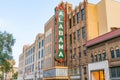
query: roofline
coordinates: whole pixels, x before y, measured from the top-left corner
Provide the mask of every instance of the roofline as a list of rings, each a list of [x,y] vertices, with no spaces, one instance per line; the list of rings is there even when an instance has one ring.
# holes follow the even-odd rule
[[[55,15],[54,15],[43,25],[46,26],[54,17],[55,19]]]
[[[87,40],[86,46],[88,47],[92,46],[96,44],[98,44],[105,41],[109,40],[113,38],[118,37],[120,36],[120,27],[119,29],[112,31],[97,37],[88,41]],[[95,42],[92,41],[94,41],[101,38],[102,37],[105,36],[107,37],[99,41]],[[117,31],[117,34],[114,34],[108,37],[109,34],[116,33]],[[92,42],[93,42],[93,43],[92,44]]]

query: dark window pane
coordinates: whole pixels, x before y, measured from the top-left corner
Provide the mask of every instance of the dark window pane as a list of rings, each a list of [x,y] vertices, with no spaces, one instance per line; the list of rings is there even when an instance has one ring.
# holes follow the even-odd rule
[[[85,13],[84,9],[81,10],[82,16],[82,20],[86,19],[85,18]]]
[[[111,68],[111,77],[116,77],[117,73],[116,72],[116,68]]]
[[[33,63],[34,61],[34,54],[33,56]]]
[[[76,41],[76,32],[74,32],[73,34],[74,44]]]
[[[95,56],[91,55],[92,62],[94,62],[94,57]]]
[[[43,56],[44,50],[42,48],[41,59]]]
[[[106,52],[104,52],[103,55],[103,60],[106,60]]]
[[[82,38],[85,39],[86,37],[86,27],[83,27],[82,30]]]
[[[98,57],[99,56],[95,55],[95,61],[98,61]]]
[[[76,48],[74,48],[74,52],[73,56],[74,60],[76,57]]]
[[[102,61],[102,56],[103,55],[99,54],[99,61]]]
[[[120,58],[120,50],[118,48],[116,51],[117,58]]]
[[[41,42],[39,42],[39,49],[41,46]]]
[[[34,70],[34,63],[32,66],[32,73]]]
[[[86,74],[86,67],[84,67],[84,74]]]
[[[117,77],[120,77],[120,67],[117,67]]]
[[[114,50],[111,50],[111,57],[112,59],[115,58],[114,54]]]
[[[87,56],[87,50],[85,46],[84,49],[84,56]]]
[[[73,26],[75,26],[75,16],[73,16]]]
[[[80,29],[76,32],[78,32],[78,41],[80,41]]]
[[[81,57],[81,47],[78,47],[79,57],[80,59]]]
[[[72,43],[72,35],[70,35],[70,46]]]
[[[40,60],[40,52],[39,50],[38,57]]]
[[[72,23],[71,19],[69,19],[69,23],[70,29],[72,27]]]
[[[72,50],[70,50],[70,56],[72,60]]]
[[[44,40],[42,40],[42,48],[44,45]]]
[[[80,21],[80,12],[78,12],[77,15],[77,23],[81,22]]]

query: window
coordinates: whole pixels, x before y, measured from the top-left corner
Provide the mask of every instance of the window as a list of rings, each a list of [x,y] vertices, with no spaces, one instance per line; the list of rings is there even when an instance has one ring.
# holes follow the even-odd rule
[[[78,12],[77,15],[77,23],[81,22],[80,21],[80,12]]]
[[[70,51],[70,57],[72,60],[72,48]]]
[[[116,54],[117,58],[120,58],[120,51],[118,47],[116,47]]]
[[[106,60],[107,56],[106,58],[106,53],[107,52],[103,51],[103,60]]]
[[[76,48],[74,48],[74,52],[73,56],[74,60],[76,57]]]
[[[114,49],[112,47],[110,51],[111,53],[111,58],[114,59],[115,57],[114,53]]]
[[[73,71],[72,73],[72,68],[70,68],[69,71],[70,71],[70,75],[72,75]]]
[[[74,74],[77,74],[77,68],[74,68]]]
[[[70,45],[72,45],[72,35],[70,35]]]
[[[74,32],[73,34],[74,44],[76,41],[76,32]]]
[[[77,74],[80,74],[80,68],[78,66],[77,70]]]
[[[39,42],[39,49],[41,46],[41,42]]]
[[[84,74],[86,74],[86,67],[84,67]]]
[[[33,54],[35,51],[35,47],[33,47]]]
[[[85,39],[86,37],[86,27],[83,27],[82,30],[82,38]]]
[[[34,54],[33,56],[33,63],[34,61]]]
[[[120,77],[120,67],[117,67],[117,77]]]
[[[32,62],[32,55],[31,57],[31,64]]]
[[[43,67],[43,59],[41,62],[41,70]]]
[[[40,59],[40,50],[38,53],[38,59]]]
[[[43,56],[44,50],[42,48],[41,59]]]
[[[91,58],[92,62],[94,62],[94,58],[93,54],[91,54]]]
[[[80,29],[76,32],[78,32],[78,41],[80,41]]]
[[[120,66],[118,67],[114,67],[110,68],[111,78],[115,78],[120,77]]]
[[[102,56],[103,55],[99,54],[99,61],[102,61]]]
[[[98,57],[99,56],[95,55],[95,61],[98,61]]]
[[[40,70],[40,62],[38,62],[38,70]]]
[[[73,26],[75,26],[75,14],[73,17]]]
[[[78,47],[79,57],[80,59],[81,57],[81,47]]]
[[[70,29],[72,27],[72,23],[71,19],[69,19],[69,23]]]
[[[87,56],[87,49],[85,45],[84,48],[84,56]]]
[[[42,40],[42,47],[44,47],[44,40]]]
[[[85,18],[85,10],[83,9],[81,10],[82,16],[82,20],[86,19]]]
[[[32,73],[34,70],[34,63],[32,66]]]
[[[32,53],[32,47],[30,51],[31,51],[31,55]]]

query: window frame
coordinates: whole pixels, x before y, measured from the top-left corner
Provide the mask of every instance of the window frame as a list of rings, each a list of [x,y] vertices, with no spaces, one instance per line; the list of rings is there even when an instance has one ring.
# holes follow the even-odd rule
[[[84,7],[81,11],[82,19],[83,20],[85,20],[85,11]]]
[[[111,59],[114,59],[115,58],[115,54],[114,49],[112,46],[110,49]]]
[[[82,38],[85,39],[86,39],[86,26],[82,27]]]
[[[78,12],[77,15],[77,23],[81,22],[80,21],[80,12]]]
[[[120,50],[118,46],[116,48],[116,57],[119,58],[120,58]]]

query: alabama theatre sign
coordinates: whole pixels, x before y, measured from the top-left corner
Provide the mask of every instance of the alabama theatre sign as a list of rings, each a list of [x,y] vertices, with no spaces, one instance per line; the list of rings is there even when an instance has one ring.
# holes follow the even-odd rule
[[[55,31],[55,36],[56,34],[55,38],[56,40],[55,39],[56,42],[55,48],[56,46],[55,50],[56,49],[55,51],[56,55],[56,60],[60,62],[61,63],[65,61],[66,57],[66,12],[63,6],[62,5],[58,5],[60,6],[56,7],[55,12],[55,24],[56,22]]]

